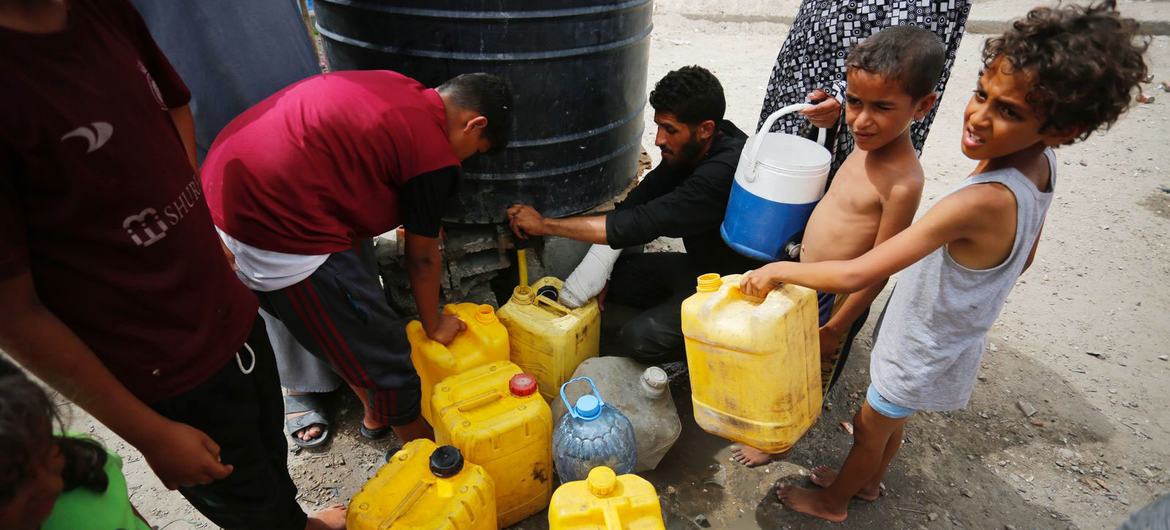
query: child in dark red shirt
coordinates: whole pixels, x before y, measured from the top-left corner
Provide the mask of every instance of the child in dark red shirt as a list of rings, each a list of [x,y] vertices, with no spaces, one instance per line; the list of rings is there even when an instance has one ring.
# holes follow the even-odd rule
[[[253,294],[239,284],[224,257],[193,168],[194,136],[187,89],[154,43],[135,10],[124,0],[66,0],[24,1],[0,0],[0,170],[0,315],[0,347],[139,449],[166,486],[176,488],[213,522],[225,528],[343,528],[341,509],[308,519],[295,500],[296,490],[286,468],[286,444],[281,431],[282,403],[273,357]]]

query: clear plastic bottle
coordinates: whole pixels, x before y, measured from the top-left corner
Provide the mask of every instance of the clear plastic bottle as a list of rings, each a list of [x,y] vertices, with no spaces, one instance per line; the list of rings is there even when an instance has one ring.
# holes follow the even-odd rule
[[[660,368],[641,364],[631,359],[620,357],[598,357],[585,360],[574,373],[573,377],[587,377],[596,382],[600,392],[606,396],[607,404],[621,411],[631,422],[634,428],[638,455],[634,472],[654,469],[681,435],[681,422],[670,391],[667,374]],[[554,423],[567,413],[567,407],[558,399],[552,406]],[[570,391],[568,395],[572,402],[574,394]]]
[[[592,380],[588,378],[574,378],[561,386],[561,397],[569,411],[558,422],[553,434],[553,450],[555,467],[562,483],[584,480],[593,467],[607,466],[619,474],[633,473],[637,457],[637,447],[633,425],[627,417],[603,401]],[[569,404],[565,391],[566,386],[578,381],[584,381],[590,385],[592,392],[579,398],[574,406]]]

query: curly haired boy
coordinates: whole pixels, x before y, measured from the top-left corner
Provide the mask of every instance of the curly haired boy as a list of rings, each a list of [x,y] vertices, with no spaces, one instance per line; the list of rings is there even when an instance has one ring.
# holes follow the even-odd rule
[[[1020,274],[1032,263],[1055,185],[1055,160],[1052,148],[1086,139],[1094,131],[1111,126],[1126,109],[1147,69],[1143,55],[1147,44],[1138,38],[1138,23],[1118,15],[1110,2],[1086,7],[1035,8],[1002,36],[988,40],[983,49],[983,71],[965,113],[960,147],[966,156],[978,162],[972,174],[910,227],[855,260],[812,263],[777,262],[746,275],[741,284],[747,294],[761,295],[785,281],[831,292],[853,292],[905,268],[878,325],[870,366],[871,383],[864,403],[854,419],[855,443],[839,472],[823,466],[813,469],[812,482],[823,489],[813,490],[784,485],[778,492],[781,502],[797,511],[836,522],[845,520],[850,499],[875,500],[888,465],[900,447],[905,422],[914,411],[941,411],[965,408],[973,389],[987,334]]]

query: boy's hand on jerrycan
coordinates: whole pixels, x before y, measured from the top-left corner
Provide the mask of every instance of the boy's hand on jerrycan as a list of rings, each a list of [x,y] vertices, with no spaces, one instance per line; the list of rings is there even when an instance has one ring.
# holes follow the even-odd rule
[[[841,112],[841,106],[839,101],[823,90],[817,89],[810,93],[807,98],[814,106],[799,112],[806,117],[813,126],[824,129],[831,128],[837,121]]]
[[[456,337],[460,333],[467,329],[466,324],[461,320],[455,316],[444,313],[439,315],[438,325],[435,330],[426,332],[429,338],[444,345],[449,345]]]
[[[227,477],[233,472],[233,466],[223,464],[220,460],[220,447],[204,432],[185,424],[164,419],[162,425],[152,429],[147,442],[137,446],[154,472],[168,489],[208,484]]]
[[[774,264],[770,264],[755,270],[749,271],[742,276],[740,282],[740,291],[747,296],[762,299],[766,297],[768,293],[781,285],[782,283],[774,279],[772,274],[770,274],[770,269]]]

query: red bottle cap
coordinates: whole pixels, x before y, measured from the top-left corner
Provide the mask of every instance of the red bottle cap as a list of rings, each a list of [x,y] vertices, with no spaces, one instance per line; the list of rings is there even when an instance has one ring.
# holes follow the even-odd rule
[[[537,391],[537,383],[534,377],[526,373],[521,373],[512,377],[509,382],[509,390],[514,396],[521,397],[532,395]]]

